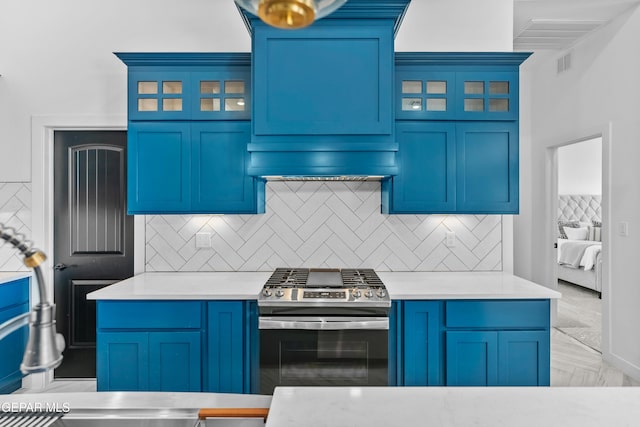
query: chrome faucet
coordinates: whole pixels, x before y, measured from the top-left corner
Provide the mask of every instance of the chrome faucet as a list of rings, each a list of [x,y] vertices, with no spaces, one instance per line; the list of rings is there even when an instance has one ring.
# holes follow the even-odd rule
[[[24,257],[24,264],[28,267],[33,269],[40,299],[39,303],[32,308],[31,312],[22,314],[0,325],[0,340],[25,325],[29,322],[29,336],[22,363],[20,367],[23,374],[28,374],[47,371],[58,367],[62,361],[62,355],[65,345],[63,336],[56,333],[55,320],[55,305],[49,302],[44,284],[44,279],[40,266],[46,259],[45,253],[31,247],[32,243],[14,229],[0,223],[0,239],[4,240],[19,250]]]

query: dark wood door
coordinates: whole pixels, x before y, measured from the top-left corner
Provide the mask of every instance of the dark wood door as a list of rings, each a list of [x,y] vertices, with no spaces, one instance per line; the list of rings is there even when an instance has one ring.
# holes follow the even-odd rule
[[[55,377],[68,378],[86,378],[95,377],[96,302],[85,299],[87,294],[115,282],[132,276],[134,269],[133,259],[134,227],[133,216],[126,215],[126,145],[127,135],[125,131],[55,131],[54,139],[54,296],[58,331],[64,335],[67,344],[62,364],[55,372]]]

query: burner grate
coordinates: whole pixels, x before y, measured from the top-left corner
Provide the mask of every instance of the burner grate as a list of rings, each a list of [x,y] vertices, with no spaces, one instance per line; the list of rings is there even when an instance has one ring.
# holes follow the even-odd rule
[[[357,286],[380,287],[384,287],[383,283],[373,269],[343,269],[341,271],[343,283],[346,286]]]
[[[287,287],[302,286],[306,284],[309,271],[308,269],[298,268],[277,268],[267,281],[265,286],[274,286]]]

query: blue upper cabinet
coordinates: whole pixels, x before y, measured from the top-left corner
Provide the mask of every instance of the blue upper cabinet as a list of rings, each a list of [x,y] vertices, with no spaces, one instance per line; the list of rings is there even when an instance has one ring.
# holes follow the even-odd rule
[[[519,208],[518,86],[519,65],[528,57],[529,53],[427,53],[397,52],[396,57],[396,125],[399,172],[382,183],[382,212],[392,214],[415,213],[518,214]]]
[[[128,212],[132,214],[208,213],[215,214],[247,214],[264,212],[264,180],[248,175],[249,157],[247,146],[250,141],[251,89],[251,56],[247,53],[117,53],[118,57],[128,65]]]
[[[247,175],[248,159],[247,145],[250,135],[250,122],[215,122],[131,122],[128,133],[128,213],[264,213],[264,181]]]
[[[477,120],[488,121],[507,120],[511,121],[518,120],[519,92],[519,66],[530,54],[524,53],[501,52],[497,53],[443,53],[421,52],[397,52],[395,61],[396,65],[395,86],[395,111],[397,120]]]
[[[191,205],[191,132],[190,123],[130,123],[128,131],[128,213],[177,212],[187,212]]]
[[[458,123],[456,127],[456,147],[457,199],[456,211],[460,213],[507,214],[517,214],[519,210],[519,159],[518,126],[517,122],[479,122],[477,123]]]
[[[161,120],[249,120],[251,113],[251,59],[249,53],[118,53],[116,54],[128,67],[128,116],[130,121]]]
[[[264,180],[256,179],[247,174],[248,160],[247,144],[250,139],[250,122],[217,122],[215,123],[193,123],[191,131],[193,140],[192,145],[192,195],[191,212],[242,213],[256,213],[264,210]]]
[[[383,212],[388,213],[452,212],[456,211],[456,151],[455,124],[447,122],[404,122],[397,125],[397,136],[399,145],[398,160],[400,173],[392,178],[382,183],[382,193]]]

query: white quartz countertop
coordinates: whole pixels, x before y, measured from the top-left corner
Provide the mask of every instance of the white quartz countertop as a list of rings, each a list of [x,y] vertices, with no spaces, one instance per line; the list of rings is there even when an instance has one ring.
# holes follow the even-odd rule
[[[341,387],[334,388],[312,387],[278,387],[275,391],[266,427],[387,427],[392,426],[487,427],[570,427],[637,426],[640,419],[640,388],[634,387],[581,388],[541,387],[370,387],[357,388]]]
[[[25,271],[27,272],[0,272],[0,284],[6,283],[9,282],[23,278],[32,276],[30,271]]]
[[[391,299],[523,299],[554,299],[562,297],[560,293],[509,273],[501,272],[378,272],[379,276],[387,288]]]
[[[263,285],[270,276],[272,272],[169,272],[167,273],[143,273],[89,294],[86,298],[94,300],[225,300],[249,300],[256,299]],[[392,299],[552,299],[560,297],[560,293],[508,273],[500,272],[378,272]]]
[[[271,272],[171,272],[167,273],[143,273],[99,290],[88,294],[86,299],[101,300],[129,300],[133,299],[144,300],[243,300],[256,299],[262,287],[270,276]]]

